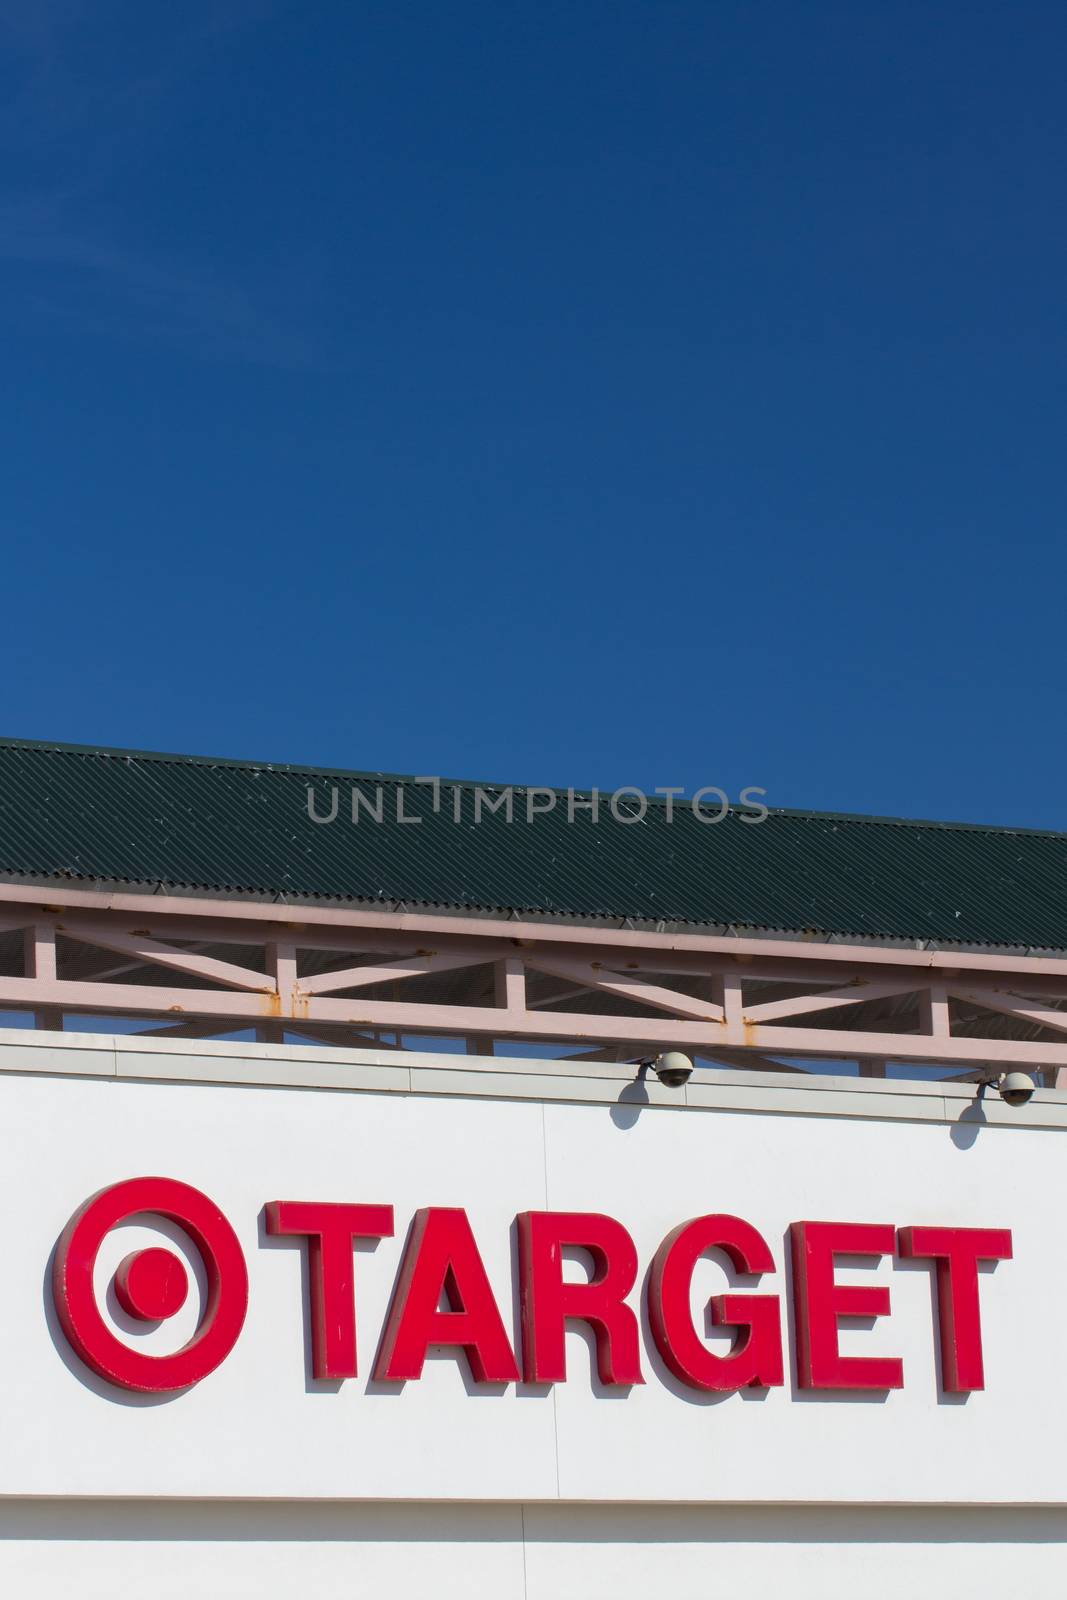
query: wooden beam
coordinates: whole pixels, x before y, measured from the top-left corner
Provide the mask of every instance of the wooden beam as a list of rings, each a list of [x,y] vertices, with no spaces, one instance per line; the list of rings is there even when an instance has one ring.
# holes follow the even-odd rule
[[[859,1032],[753,1025],[736,1028],[684,1019],[616,1017],[579,1013],[510,1012],[498,1008],[405,1004],[397,1002],[361,1002],[355,997],[351,1000],[308,999],[308,1018],[442,1034],[484,1033],[495,1038],[521,1037],[556,1040],[616,1042],[694,1049],[712,1055],[723,1046],[774,1055],[858,1058],[871,1055],[894,1060],[978,1064],[983,1060],[1022,1065],[1063,1064],[1067,1059],[1067,1047],[1027,1041],[928,1037],[916,1034]]]
[[[460,951],[436,953],[432,955],[414,955],[398,960],[372,965],[366,964],[298,978],[296,986],[299,995],[312,995],[370,986],[435,973],[451,971],[492,962],[498,952],[494,948],[471,950],[469,946]]]
[[[266,974],[201,954],[178,949],[143,935],[128,934],[105,925],[95,924],[80,924],[76,932],[70,930],[65,936],[83,943],[135,957],[138,961],[175,970],[235,989],[256,992],[268,992],[274,988],[273,979]]]
[[[949,991],[955,999],[981,1009],[998,1013],[1057,1032],[1067,1033],[1067,1011],[1036,1005],[1025,997],[1004,990],[982,988],[964,989],[953,985]]]
[[[579,946],[584,953],[591,943],[625,950],[682,951],[740,959],[804,961],[926,968],[932,972],[1041,974],[1045,978],[1067,978],[1067,957],[1035,957],[818,940],[774,938],[729,934],[659,933],[649,930],[591,928],[575,924],[549,924],[504,918],[371,909],[355,906],[325,907],[299,902],[286,906],[282,915],[276,902],[259,902],[187,895],[77,889],[64,884],[18,884],[0,883],[0,903],[16,916],[20,907],[83,910],[95,917],[116,912],[154,920],[164,913],[171,917],[227,919],[274,924],[301,931],[301,941],[313,945],[312,929],[362,929],[387,935],[500,938],[512,944]]]
[[[252,1021],[274,1014],[267,996],[214,990],[180,989],[110,983],[77,982],[58,978],[49,982],[0,975],[0,1005],[24,1006],[57,1005],[68,1011],[171,1016],[177,1021],[184,1016],[242,1017]]]
[[[594,992],[603,992],[679,1017],[717,1022],[722,1020],[723,1012],[721,1005],[649,982],[638,975],[626,976],[618,972],[589,963],[533,951],[524,952],[525,966],[558,978],[581,982]]]
[[[42,985],[52,984],[56,980],[57,964],[55,930],[51,924],[37,922],[25,928],[23,935],[24,959],[24,970],[27,977]],[[34,1015],[35,1029],[51,1031],[62,1031],[64,1023],[62,1009],[54,1004],[36,1008]]]
[[[919,993],[919,1009],[920,1031],[935,1038],[947,1037],[951,1032],[947,992],[944,984],[933,984]]]
[[[744,1012],[746,1021],[763,1023],[789,1017],[815,1013],[909,993],[916,987],[912,982],[891,980],[879,982],[857,977],[844,987],[821,994],[800,996],[746,1006]]]
[[[523,962],[514,956],[509,956],[495,963],[494,972],[495,999],[497,1007],[511,1012],[520,1013],[525,1012],[527,1004],[526,993],[526,976]]]

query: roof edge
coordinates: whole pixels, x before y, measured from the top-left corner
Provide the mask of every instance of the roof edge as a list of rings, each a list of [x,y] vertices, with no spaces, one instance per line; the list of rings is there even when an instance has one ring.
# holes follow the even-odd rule
[[[591,788],[560,787],[544,784],[465,779],[436,775],[417,775],[282,762],[66,743],[57,741],[25,739],[0,735],[0,748],[123,760],[150,761],[173,765],[194,765],[229,768],[239,771],[285,773],[313,778],[400,784],[433,781],[464,790],[538,790],[560,796],[588,797],[595,791]],[[1067,840],[1067,831],[1002,824],[767,806],[768,816],[790,820],[904,828],[917,828],[1011,836],[1044,837],[1059,840]],[[641,791],[632,786],[622,786],[625,792],[641,792],[649,806],[663,808],[676,803],[676,798]],[[741,817],[761,808],[759,804],[741,805],[730,803],[729,810]],[[615,792],[599,788],[599,794]]]
[[[139,895],[156,900],[165,912],[167,899],[201,900],[206,904],[276,906],[280,922],[298,922],[302,910],[375,912],[400,917],[411,914],[445,920],[467,919],[505,926],[516,923],[587,930],[593,943],[598,932],[633,931],[682,938],[730,938],[789,942],[808,947],[856,947],[925,953],[976,954],[1041,960],[1067,959],[1067,947],[924,939],[917,936],[883,935],[845,930],[800,929],[796,927],[607,915],[566,914],[535,909],[454,905],[413,899],[394,900],[306,895],[287,897],[274,890],[221,891],[208,886],[149,879],[94,878],[73,873],[49,876],[0,871],[0,900],[3,885],[41,891],[44,898],[50,890],[87,893]]]

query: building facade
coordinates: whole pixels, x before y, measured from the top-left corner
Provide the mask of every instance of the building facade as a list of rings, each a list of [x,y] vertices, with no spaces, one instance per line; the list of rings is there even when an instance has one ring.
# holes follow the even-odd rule
[[[974,1086],[736,1073],[670,1090],[613,1066],[391,1054],[8,1031],[0,1042],[7,1248],[0,1569],[9,1593],[107,1595],[149,1582],[157,1595],[432,1594],[505,1597],[701,1595],[722,1584],[795,1595],[1061,1593],[1067,1490],[1061,1446],[1067,1399],[1048,1363],[1067,1300],[1056,1235],[1067,1104],[1043,1090],[1023,1109],[978,1100]],[[160,1256],[183,1264],[188,1294],[177,1304],[136,1264]]]
[[[702,1596],[725,1584],[756,1595],[1060,1594],[1067,1512],[1054,1341],[1067,1301],[1056,1236],[1067,1107],[1067,836],[828,815],[636,805],[594,815],[590,797],[5,741],[0,746],[0,1101],[8,1259],[3,1327],[0,1576],[11,1593],[105,1595],[150,1584],[154,1594],[559,1597]],[[686,1082],[661,1082],[654,1063],[668,1049],[690,1057]],[[1030,1075],[1018,1105],[997,1090],[1007,1069]]]

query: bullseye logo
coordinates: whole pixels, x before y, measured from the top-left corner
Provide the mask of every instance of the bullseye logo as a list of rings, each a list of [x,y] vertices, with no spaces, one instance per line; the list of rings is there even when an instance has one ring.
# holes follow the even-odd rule
[[[243,1253],[233,1229],[219,1208],[201,1192],[176,1180],[148,1176],[121,1182],[97,1193],[71,1218],[56,1247],[53,1272],[53,1294],[58,1315],[68,1341],[87,1366],[106,1380],[124,1388],[157,1393],[189,1388],[213,1371],[230,1353],[241,1331],[248,1305],[248,1275]],[[131,1348],[114,1334],[99,1309],[94,1282],[96,1263],[102,1243],[111,1230],[146,1212],[168,1220],[189,1236],[201,1258],[207,1285],[202,1314],[192,1338],[173,1354],[153,1355]],[[127,1316],[147,1325],[173,1317],[185,1304],[189,1291],[188,1275],[182,1261],[168,1249],[150,1246],[124,1258],[113,1279],[115,1298]]]

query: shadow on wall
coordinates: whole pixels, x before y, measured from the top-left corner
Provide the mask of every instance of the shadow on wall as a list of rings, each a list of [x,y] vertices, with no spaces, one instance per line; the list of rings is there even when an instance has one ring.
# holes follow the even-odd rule
[[[962,1150],[970,1149],[977,1140],[980,1129],[988,1124],[983,1102],[987,1086],[983,1083],[978,1085],[975,1099],[963,1111],[950,1130],[950,1137],[955,1147]]]
[[[624,1087],[616,1102],[610,1109],[611,1121],[619,1128],[625,1130],[633,1127],[637,1121],[642,1109],[650,1104],[650,1098],[644,1079],[646,1068],[642,1066],[635,1080]]]
[[[222,1541],[392,1543],[440,1542],[470,1545],[521,1538],[518,1506],[436,1503],[118,1500],[41,1498],[0,1503],[0,1541],[168,1542],[185,1543]],[[612,1544],[769,1544],[976,1545],[1067,1544],[1067,1508],[1011,1506],[796,1507],[641,1505],[610,1506],[541,1504],[525,1507],[525,1541]]]

